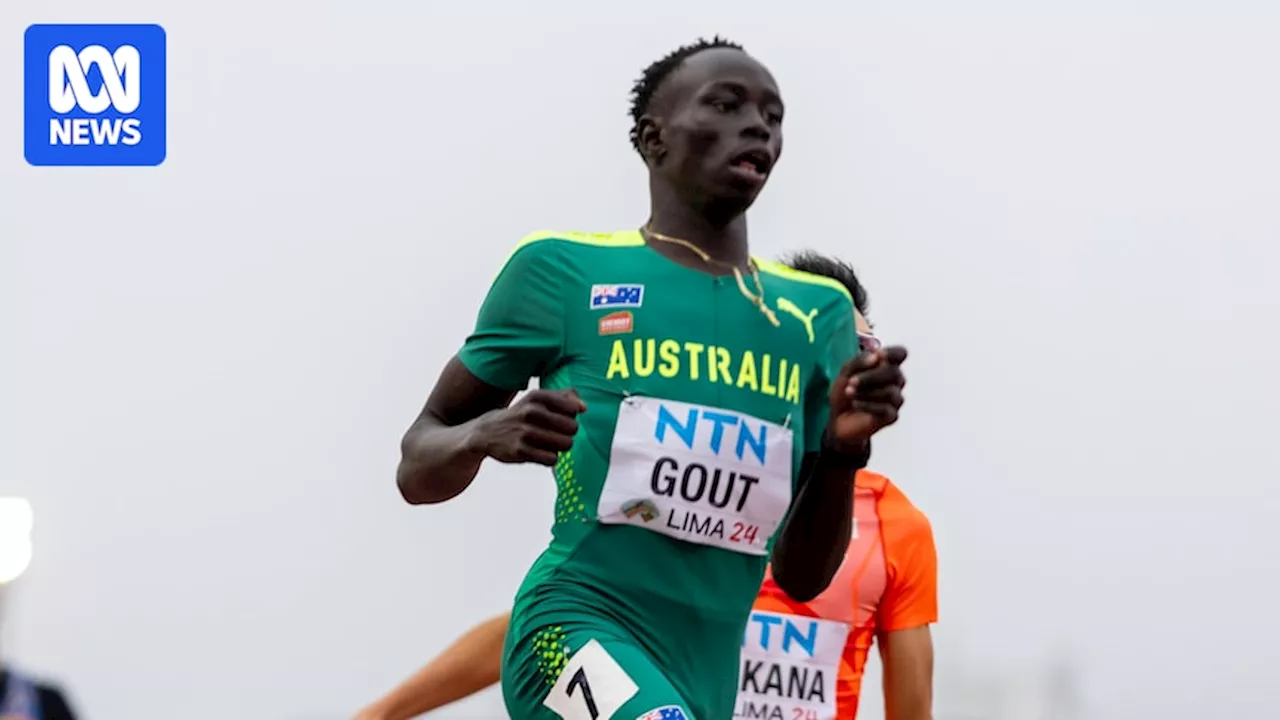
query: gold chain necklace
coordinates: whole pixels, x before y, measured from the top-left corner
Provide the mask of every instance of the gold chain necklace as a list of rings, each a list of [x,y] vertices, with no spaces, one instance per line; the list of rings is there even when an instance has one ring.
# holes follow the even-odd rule
[[[773,326],[780,327],[780,322],[776,315],[765,303],[764,292],[757,267],[754,261],[749,259],[751,276],[757,292],[753,294],[748,288],[745,282],[744,275],[737,265],[713,258],[705,251],[689,241],[659,233],[646,224],[643,229],[645,234],[654,239],[673,244],[679,245],[693,252],[707,264],[716,264],[731,268],[741,293],[756,306],[761,313],[765,315]]]

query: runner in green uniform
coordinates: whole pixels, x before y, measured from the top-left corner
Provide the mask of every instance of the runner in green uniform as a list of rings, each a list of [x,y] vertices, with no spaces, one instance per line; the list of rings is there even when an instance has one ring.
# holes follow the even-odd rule
[[[443,372],[418,420],[405,436],[397,483],[410,503],[442,502],[464,491],[487,456],[503,462],[536,462],[553,467],[558,489],[552,543],[531,569],[515,599],[502,672],[504,696],[512,719],[722,720],[733,714],[739,645],[771,548],[776,582],[797,600],[811,599],[828,585],[848,545],[853,471],[867,463],[870,435],[896,420],[902,400],[904,349],[890,348],[859,355],[851,298],[839,283],[749,256],[744,213],[763,186],[781,150],[782,100],[768,71],[734,45],[718,40],[682,48],[649,68],[635,90],[633,142],[650,169],[651,213],[644,230],[602,234],[536,233],[524,239],[507,260],[483,304],[474,332]],[[534,376],[542,386],[508,406]]]

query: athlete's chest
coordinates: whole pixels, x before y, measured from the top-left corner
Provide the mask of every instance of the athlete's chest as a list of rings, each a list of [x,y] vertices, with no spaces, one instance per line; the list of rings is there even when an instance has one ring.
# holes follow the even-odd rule
[[[634,525],[683,541],[759,556],[766,555],[768,542],[790,504],[795,467],[803,436],[805,391],[817,362],[801,327],[775,326],[733,277],[715,277],[662,263],[661,269],[641,263],[598,268],[582,274],[591,280],[572,291],[582,298],[569,298],[567,349],[573,383],[590,406],[617,408],[616,415],[598,415],[609,427],[587,425],[601,447],[608,444],[609,468],[600,495],[597,517],[601,522]]]
[[[750,278],[745,278],[742,287],[734,276],[716,277],[666,265],[660,268],[639,261],[583,273],[586,281],[573,291],[583,299],[568,298],[566,350],[574,365],[575,382],[606,394],[678,397],[684,401],[738,409],[772,422],[788,423],[803,405],[805,389],[818,362],[818,344],[806,324],[773,308],[779,299],[763,292],[777,324],[753,300],[761,294]]]

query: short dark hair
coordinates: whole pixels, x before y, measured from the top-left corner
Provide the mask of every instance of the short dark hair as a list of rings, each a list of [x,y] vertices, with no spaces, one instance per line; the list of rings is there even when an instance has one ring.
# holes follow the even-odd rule
[[[805,250],[790,255],[781,259],[784,264],[794,269],[829,278],[841,283],[849,292],[856,310],[865,317],[869,306],[869,294],[860,282],[853,267],[847,262],[837,258],[823,255],[811,250]]]
[[[634,82],[631,92],[632,98],[630,112],[632,123],[630,131],[631,145],[639,152],[640,144],[638,122],[649,110],[649,106],[661,83],[687,58],[704,50],[716,48],[727,48],[742,51],[743,46],[717,35],[710,40],[701,37],[693,43],[679,47],[645,68],[640,78]]]

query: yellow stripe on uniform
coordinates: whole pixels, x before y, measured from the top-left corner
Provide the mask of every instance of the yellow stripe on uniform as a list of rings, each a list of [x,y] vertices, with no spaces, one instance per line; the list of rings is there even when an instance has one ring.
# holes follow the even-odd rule
[[[846,287],[842,283],[827,277],[798,270],[776,261],[753,258],[759,270],[783,278],[814,285],[818,285],[834,289],[841,293],[852,304],[854,300]]]
[[[561,240],[580,244],[604,247],[632,247],[644,245],[644,239],[637,230],[627,230],[608,233],[591,233],[567,231],[551,231],[545,230],[532,232],[521,239],[508,255],[500,267],[499,275],[517,252],[527,246],[534,243],[547,240]]]

